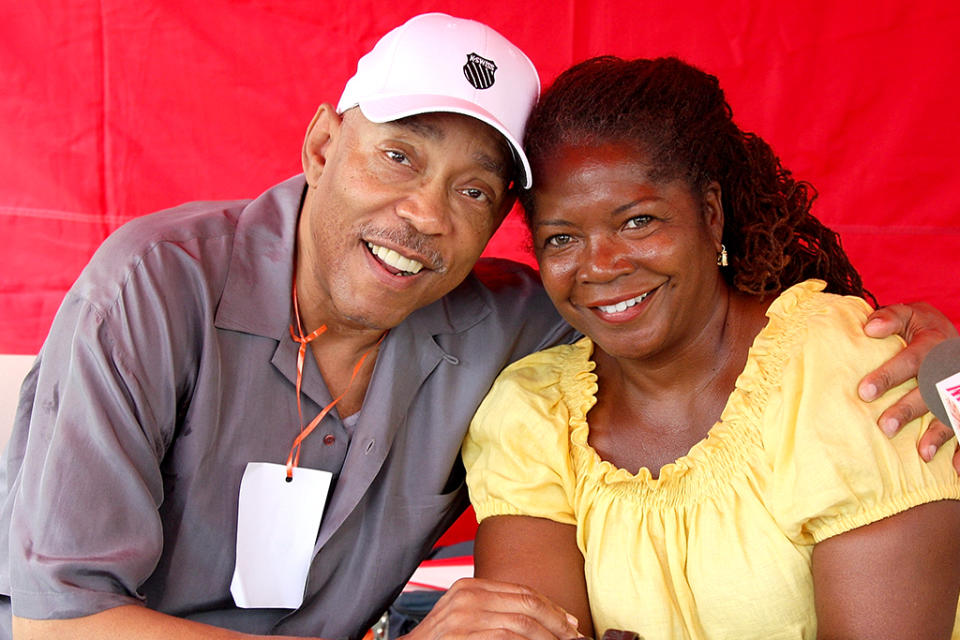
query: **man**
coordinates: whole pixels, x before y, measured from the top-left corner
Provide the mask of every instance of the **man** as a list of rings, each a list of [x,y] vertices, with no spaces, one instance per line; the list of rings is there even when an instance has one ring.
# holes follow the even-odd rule
[[[572,337],[527,269],[503,261],[473,264],[531,174],[519,141],[540,85],[530,60],[503,38],[481,24],[429,13],[393,30],[362,60],[336,108],[323,104],[308,129],[303,149],[304,174],[276,186],[252,202],[196,203],[134,221],[106,241],[64,300],[37,363],[27,377],[3,471],[0,540],[0,592],[8,595],[16,637],[125,638],[239,638],[252,634],[331,638],[358,635],[386,608],[423,556],[466,504],[458,449],[469,420],[499,369],[524,354]],[[575,625],[557,608],[520,587],[467,580],[453,589],[418,633],[501,627],[529,637],[572,637]],[[293,494],[292,509],[274,510],[272,505],[315,480],[319,491]],[[272,555],[260,553],[273,535],[286,541]],[[305,561],[293,558],[305,539],[309,548]],[[892,411],[918,411],[909,401]]]

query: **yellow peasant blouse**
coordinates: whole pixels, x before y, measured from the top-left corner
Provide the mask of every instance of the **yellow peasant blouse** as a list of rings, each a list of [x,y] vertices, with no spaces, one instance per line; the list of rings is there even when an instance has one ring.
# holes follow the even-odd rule
[[[899,338],[878,340],[865,337],[861,328],[870,309],[862,299],[823,293],[824,283],[812,279],[784,291],[767,310],[768,324],[754,340],[746,364],[718,422],[685,456],[663,467],[655,480],[646,468],[634,475],[601,459],[588,443],[587,413],[594,404],[597,386],[590,339],[533,354],[506,368],[477,412],[462,450],[470,493],[478,519],[505,514],[536,516],[576,525],[596,634],[608,628],[629,629],[649,640],[683,638],[816,638],[811,558],[814,543],[929,501],[960,498],[960,482],[951,464],[955,441],[942,448],[929,465],[920,459],[915,446],[930,417],[910,423],[891,440],[875,426],[880,411],[915,382],[890,391],[887,401],[861,402],[856,394],[858,380],[902,348]]]

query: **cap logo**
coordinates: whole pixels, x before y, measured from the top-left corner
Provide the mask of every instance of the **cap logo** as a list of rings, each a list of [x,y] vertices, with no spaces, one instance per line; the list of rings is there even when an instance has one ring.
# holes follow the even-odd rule
[[[463,68],[464,75],[470,84],[477,89],[488,89],[493,85],[495,80],[494,76],[497,66],[493,61],[485,58],[475,53],[467,54],[467,61]]]

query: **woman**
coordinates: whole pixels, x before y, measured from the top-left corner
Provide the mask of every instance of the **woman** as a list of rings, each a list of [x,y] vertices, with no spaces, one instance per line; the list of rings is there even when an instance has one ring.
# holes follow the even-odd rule
[[[472,501],[481,522],[476,541],[477,576],[528,584],[576,615],[585,636],[613,628],[634,630],[645,638],[949,637],[960,588],[960,486],[950,463],[953,443],[926,465],[915,454],[922,423],[916,420],[890,441],[876,428],[877,410],[855,396],[857,380],[899,348],[897,340],[867,340],[859,327],[870,310],[859,278],[833,233],[810,215],[813,188],[792,178],[762,139],[738,129],[716,79],[676,59],[626,61],[605,57],[579,64],[560,76],[535,110],[525,135],[536,184],[524,203],[544,284],[563,316],[587,337],[577,343],[534,354],[506,369],[481,407],[463,449]]]

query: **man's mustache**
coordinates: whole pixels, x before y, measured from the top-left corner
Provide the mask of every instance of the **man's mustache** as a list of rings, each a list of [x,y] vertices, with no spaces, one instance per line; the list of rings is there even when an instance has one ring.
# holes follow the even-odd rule
[[[417,231],[409,225],[405,225],[388,228],[384,228],[371,225],[363,225],[360,229],[360,235],[365,241],[378,244],[382,241],[391,248],[400,248],[407,249],[410,257],[414,257],[432,271],[442,273],[446,271],[447,266],[441,253],[435,246],[436,242],[431,237]]]

